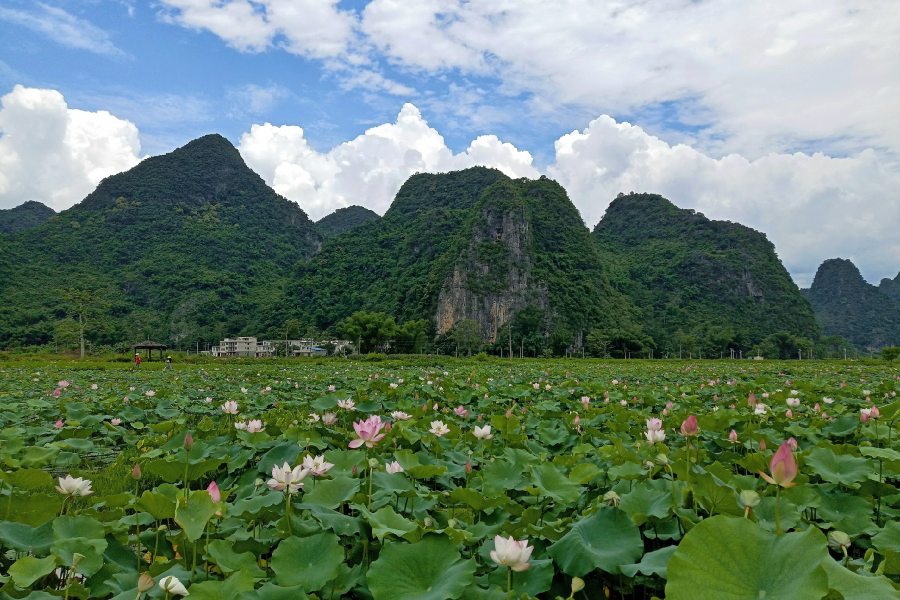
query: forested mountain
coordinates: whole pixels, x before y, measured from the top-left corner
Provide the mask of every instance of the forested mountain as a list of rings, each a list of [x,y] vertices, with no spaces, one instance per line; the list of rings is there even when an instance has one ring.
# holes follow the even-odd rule
[[[322,238],[301,208],[277,194],[245,164],[234,146],[219,134],[199,138],[169,154],[146,159],[130,170],[106,179],[79,204],[50,218],[47,223],[11,236],[0,256],[0,343],[41,343],[69,333],[59,329],[66,307],[59,290],[73,288],[103,291],[107,305],[102,327],[91,335],[95,341],[112,343],[148,336],[164,341],[212,339],[264,326],[263,320],[276,318],[273,309],[294,266],[318,252]]]
[[[619,194],[592,233],[602,262],[613,266],[615,286],[628,296],[641,311],[642,334],[652,337],[658,349],[677,353],[678,349],[728,355],[730,347],[747,348],[759,343],[770,334],[784,332],[803,338],[816,338],[818,327],[811,307],[801,294],[777,256],[773,244],[761,233],[736,223],[711,220],[692,210],[680,209],[661,196],[653,194]]]
[[[879,290],[893,299],[900,302],[900,273],[893,279],[884,278],[880,281]]]
[[[47,221],[56,214],[54,210],[47,206],[39,202],[33,201],[27,201],[22,204],[11,209],[6,209],[0,210],[0,234],[12,234],[41,225]]]
[[[849,260],[837,258],[824,261],[817,271],[812,286],[803,292],[814,308],[824,334],[842,336],[859,348],[880,350],[883,346],[900,346],[900,303],[878,288],[866,282],[855,265]]]
[[[611,288],[601,263],[593,252],[589,232],[561,186],[545,177],[538,180],[510,179],[497,170],[476,167],[453,173],[413,175],[402,187],[382,219],[368,222],[323,244],[322,252],[298,270],[297,283],[290,292],[291,304],[305,308],[304,316],[324,328],[360,310],[385,312],[403,320],[427,318],[439,337],[448,333],[461,321],[477,321],[485,341],[503,340],[505,328],[518,312],[528,308],[531,326],[542,334],[558,330],[573,339],[596,326],[621,320],[627,313],[628,301]],[[518,339],[519,350],[525,340]]]
[[[324,217],[315,223],[318,230],[325,238],[334,236],[351,230],[365,222],[371,220],[376,220],[380,218],[377,213],[361,206],[356,205],[338,209],[334,212]]]

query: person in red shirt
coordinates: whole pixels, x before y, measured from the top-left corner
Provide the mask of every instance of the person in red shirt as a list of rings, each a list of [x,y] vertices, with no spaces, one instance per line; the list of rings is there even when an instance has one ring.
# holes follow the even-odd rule
[[[135,368],[139,370],[141,363],[141,358],[139,353],[135,353]]]

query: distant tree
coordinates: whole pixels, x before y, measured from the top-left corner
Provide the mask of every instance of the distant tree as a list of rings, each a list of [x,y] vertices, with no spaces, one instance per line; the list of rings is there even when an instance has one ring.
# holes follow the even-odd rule
[[[453,337],[455,342],[461,351],[468,353],[469,356],[481,346],[483,331],[482,326],[475,320],[467,319],[461,321],[454,326],[453,331]]]
[[[426,340],[426,334],[427,322],[424,318],[419,320],[408,321],[399,326],[396,331],[396,351],[403,353],[412,354],[420,352],[421,349]]]
[[[80,358],[84,359],[85,347],[85,332],[97,328],[101,321],[102,317],[109,305],[105,298],[104,290],[81,290],[74,288],[66,290],[57,290],[64,305],[68,318],[72,319],[77,326],[78,336],[80,344]]]
[[[568,347],[574,343],[574,335],[569,329],[559,324],[552,332],[550,338],[550,345],[553,355],[558,356],[564,355]]]
[[[592,357],[601,358],[609,358],[609,342],[600,329],[595,329],[586,337],[585,347],[587,351]]]
[[[881,355],[882,359],[887,361],[892,365],[893,360],[897,359],[900,355],[900,347],[888,347],[881,350]]]
[[[378,346],[385,343],[396,335],[397,326],[393,317],[389,317],[383,313],[370,313],[363,311],[359,311],[347,318],[339,324],[340,331],[349,340],[358,345],[360,353],[376,350]]]

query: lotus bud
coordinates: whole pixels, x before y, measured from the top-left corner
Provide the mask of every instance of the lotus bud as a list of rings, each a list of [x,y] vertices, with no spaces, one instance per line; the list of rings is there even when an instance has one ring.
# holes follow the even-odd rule
[[[155,583],[154,579],[147,572],[141,574],[138,580],[138,589],[140,593],[144,593],[154,588]]]
[[[479,422],[479,423],[483,421],[482,415],[480,413],[477,418],[477,422]]]
[[[828,540],[828,545],[833,548],[842,550],[846,555],[846,549],[849,548],[852,542],[849,536],[845,533],[841,531],[833,531],[829,533]]]
[[[798,444],[795,438],[791,437],[788,441],[788,444],[793,452],[798,450]]]
[[[786,418],[791,419],[793,418],[793,413],[791,409],[788,409],[785,414]]]
[[[580,421],[580,416],[576,413],[574,421],[574,423],[576,426],[580,424],[581,420]]]
[[[797,464],[788,442],[784,442],[772,458],[770,465],[770,474],[766,474],[760,471],[760,476],[771,484],[780,486],[786,488],[792,487],[797,484],[793,481],[798,472]]]
[[[738,436],[735,430],[733,428],[730,433],[728,438],[730,443],[734,444],[738,442]]]
[[[358,475],[358,469],[357,465],[354,465],[352,469],[352,475],[353,477],[357,477]]]
[[[755,393],[751,392],[748,397],[748,405],[752,407],[753,405],[754,407],[757,403]]]
[[[690,437],[698,435],[699,429],[695,415],[690,415],[682,424],[681,429],[681,433],[686,437]]]
[[[506,418],[508,419],[512,417],[512,410],[510,409],[508,409],[506,413]]]
[[[185,437],[183,445],[186,450],[190,450],[194,444],[194,440],[190,432],[188,432]]]
[[[136,480],[140,479],[142,474],[138,463],[135,463],[134,467],[132,471],[132,478]]]
[[[619,505],[620,499],[619,495],[614,491],[611,490],[603,495],[603,502],[611,506],[617,507]]]
[[[391,422],[387,422],[385,426],[385,431],[388,432],[390,431],[392,427],[392,423]]]
[[[873,406],[870,411],[869,416],[873,419],[877,419],[881,416],[879,411],[878,408]]]
[[[217,504],[221,501],[221,494],[219,489],[215,481],[213,481],[208,486],[207,490],[213,502]]]
[[[470,460],[467,460],[465,464],[465,471],[468,475],[469,474],[473,471],[472,466]]]
[[[868,412],[861,412],[860,417],[860,421],[863,423],[867,423],[870,417]]]
[[[760,452],[764,452],[766,450],[766,446],[765,439],[761,439],[759,443],[759,450]]]

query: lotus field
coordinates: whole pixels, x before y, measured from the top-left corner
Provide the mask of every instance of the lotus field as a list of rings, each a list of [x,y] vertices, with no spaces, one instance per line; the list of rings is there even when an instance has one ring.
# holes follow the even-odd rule
[[[221,362],[181,366],[172,371],[52,362],[40,366],[0,365],[0,467],[0,581],[2,598],[192,598],[198,600],[339,599],[412,600],[665,598],[671,600],[848,600],[900,598],[900,444],[898,437],[900,371],[887,365],[793,361],[617,362],[553,361],[402,363],[337,362]]]

